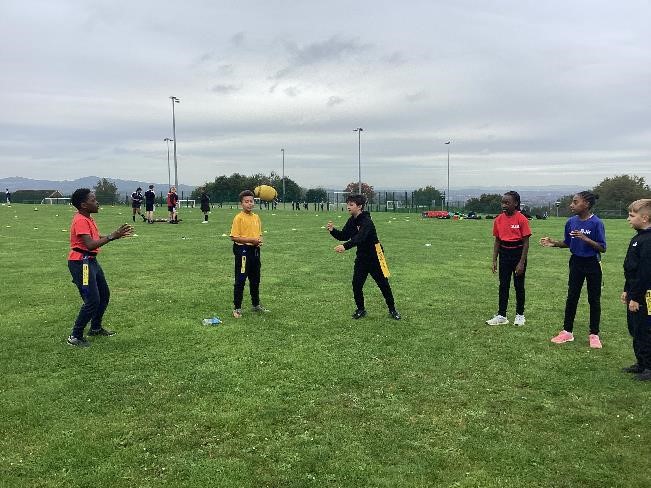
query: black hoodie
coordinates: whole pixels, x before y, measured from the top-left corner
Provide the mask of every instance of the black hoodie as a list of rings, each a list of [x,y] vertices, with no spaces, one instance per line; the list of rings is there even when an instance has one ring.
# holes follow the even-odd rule
[[[624,271],[625,281],[624,290],[627,294],[628,300],[633,300],[639,303],[643,301],[647,290],[651,290],[651,228],[638,231],[637,235],[632,238],[624,261]]]
[[[376,255],[375,244],[379,242],[375,226],[368,211],[363,211],[356,217],[350,217],[344,226],[341,230],[334,229],[329,233],[336,239],[342,241],[346,241],[343,245],[347,250],[357,246],[357,257],[366,257]]]

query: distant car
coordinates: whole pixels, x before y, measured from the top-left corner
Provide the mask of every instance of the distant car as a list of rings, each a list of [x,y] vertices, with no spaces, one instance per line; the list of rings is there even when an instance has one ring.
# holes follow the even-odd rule
[[[438,210],[429,210],[431,211],[426,211],[422,213],[422,217],[427,218],[448,219],[450,218],[450,214],[448,211]]]

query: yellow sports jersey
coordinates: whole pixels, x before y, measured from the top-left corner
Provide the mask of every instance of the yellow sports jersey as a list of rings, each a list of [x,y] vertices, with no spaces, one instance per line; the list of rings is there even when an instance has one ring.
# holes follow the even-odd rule
[[[261,222],[259,216],[251,211],[250,215],[243,211],[241,211],[234,217],[230,233],[230,237],[235,237],[256,238],[261,237],[262,233]]]

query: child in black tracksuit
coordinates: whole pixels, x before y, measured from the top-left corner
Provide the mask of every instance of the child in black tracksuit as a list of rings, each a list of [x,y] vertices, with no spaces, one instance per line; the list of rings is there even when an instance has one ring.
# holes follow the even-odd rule
[[[620,300],[627,305],[627,320],[629,332],[633,338],[633,348],[637,363],[623,369],[623,371],[635,374],[636,379],[643,381],[651,381],[651,225],[651,199],[643,199],[633,202],[629,207],[628,221],[638,234],[631,239],[624,263],[625,286]]]
[[[346,201],[348,210],[351,216],[341,230],[334,229],[332,220],[328,222],[327,229],[335,239],[346,242],[335,247],[335,252],[342,253],[353,247],[357,247],[352,284],[355,302],[357,308],[351,318],[358,319],[366,315],[363,292],[363,286],[369,274],[374,279],[381,291],[388,307],[390,316],[396,320],[400,320],[401,316],[396,309],[390,285],[388,280],[389,272],[384,257],[382,247],[379,242],[374,224],[369,213],[363,210],[366,202],[364,195],[349,195]]]

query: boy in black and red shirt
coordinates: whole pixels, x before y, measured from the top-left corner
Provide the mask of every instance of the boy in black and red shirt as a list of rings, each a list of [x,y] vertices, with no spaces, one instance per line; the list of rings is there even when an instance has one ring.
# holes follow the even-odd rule
[[[172,187],[167,195],[167,203],[169,215],[169,223],[178,224],[178,220],[177,207],[179,197],[176,191],[176,187]]]
[[[133,229],[129,224],[124,224],[115,231],[105,236],[101,236],[91,214],[98,212],[99,206],[94,193],[85,188],[75,190],[71,198],[71,204],[79,210],[73,217],[70,230],[70,251],[68,257],[68,267],[71,274],[73,283],[78,287],[83,303],[70,335],[67,340],[68,345],[82,347],[87,347],[91,344],[82,336],[86,325],[91,321],[90,336],[111,336],[115,333],[102,327],[102,319],[109,302],[110,291],[102,269],[96,258],[102,246],[113,240],[131,235]]]
[[[528,250],[531,231],[527,218],[519,211],[520,203],[520,195],[514,191],[509,191],[503,195],[501,203],[503,212],[494,220],[493,233],[495,238],[493,250],[492,273],[497,272],[499,258],[499,297],[498,312],[493,318],[486,321],[487,325],[500,325],[510,323],[506,317],[510,287],[511,277],[513,276],[516,295],[516,315],[513,323],[519,327],[525,324],[524,310],[525,302],[525,276]]]

